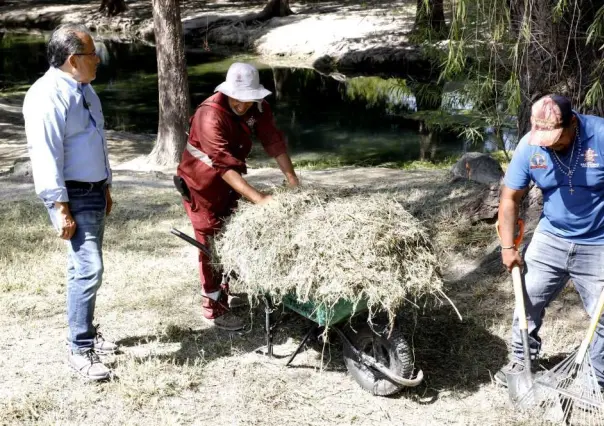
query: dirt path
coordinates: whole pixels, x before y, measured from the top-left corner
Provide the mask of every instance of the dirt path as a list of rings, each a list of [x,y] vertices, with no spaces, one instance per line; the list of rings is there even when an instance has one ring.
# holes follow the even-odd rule
[[[348,69],[373,67],[374,71],[384,63],[399,64],[417,59],[413,47],[408,44],[407,36],[413,24],[416,0],[397,0],[390,2],[369,3],[363,2],[344,2],[292,3],[291,7],[297,14],[283,18],[276,18],[260,24],[250,25],[231,25],[217,28],[195,42],[193,47],[213,49],[218,46],[229,46],[252,51],[262,56],[270,65],[284,63],[298,66]],[[130,9],[124,15],[113,18],[105,18],[97,11],[99,0],[91,0],[80,2],[67,0],[52,5],[40,0],[8,0],[0,9],[0,27],[48,30],[63,22],[82,22],[100,33],[109,33],[125,38],[152,39],[153,31],[150,0],[137,0],[128,2]],[[192,34],[206,28],[219,19],[232,19],[234,23],[243,17],[261,10],[265,2],[231,1],[212,1],[190,0],[182,3],[182,17],[185,34]]]

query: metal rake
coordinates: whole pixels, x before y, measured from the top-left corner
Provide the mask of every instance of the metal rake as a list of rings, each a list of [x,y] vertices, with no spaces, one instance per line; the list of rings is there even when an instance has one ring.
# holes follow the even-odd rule
[[[592,317],[589,327],[579,349],[553,368],[542,375],[535,378],[532,389],[522,398],[521,406],[530,408],[541,420],[541,424],[597,425],[604,425],[604,398],[588,353],[588,349],[600,319],[604,306],[604,289],[599,298],[595,313]]]

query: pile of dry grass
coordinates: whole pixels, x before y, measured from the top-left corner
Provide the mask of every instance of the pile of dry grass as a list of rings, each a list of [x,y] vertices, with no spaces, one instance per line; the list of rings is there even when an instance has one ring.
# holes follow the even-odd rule
[[[342,298],[354,302],[367,298],[370,314],[383,310],[389,312],[391,319],[402,305],[426,294],[441,293],[442,282],[439,274],[438,259],[424,229],[418,221],[390,196],[383,194],[337,193],[314,188],[274,194],[274,201],[264,207],[243,203],[226,225],[223,232],[215,241],[216,261],[227,271],[233,271],[237,277],[232,283],[232,289],[254,295],[269,294],[277,301],[287,294],[295,294],[299,301],[304,302],[311,300],[329,307]]]

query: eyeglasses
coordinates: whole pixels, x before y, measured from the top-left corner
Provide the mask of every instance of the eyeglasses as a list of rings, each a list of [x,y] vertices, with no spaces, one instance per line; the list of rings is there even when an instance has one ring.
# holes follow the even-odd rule
[[[75,53],[71,55],[75,56],[97,56],[97,52],[95,50],[94,52],[88,53]]]

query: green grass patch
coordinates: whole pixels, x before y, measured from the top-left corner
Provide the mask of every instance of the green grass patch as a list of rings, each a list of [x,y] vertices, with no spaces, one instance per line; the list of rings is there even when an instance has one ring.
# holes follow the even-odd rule
[[[320,170],[330,168],[347,167],[351,166],[360,167],[384,167],[403,170],[447,170],[460,158],[450,157],[440,161],[423,161],[419,160],[391,162],[381,162],[370,159],[350,159],[335,156],[315,159],[297,159],[291,160],[295,168],[301,170]]]

